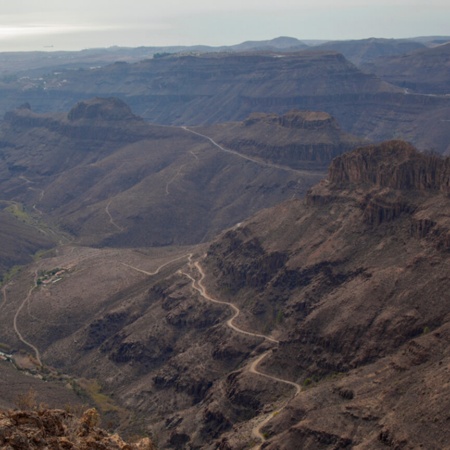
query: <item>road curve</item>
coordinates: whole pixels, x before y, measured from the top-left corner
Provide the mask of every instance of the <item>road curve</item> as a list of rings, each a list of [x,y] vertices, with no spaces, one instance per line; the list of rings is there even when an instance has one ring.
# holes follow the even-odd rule
[[[151,276],[153,276],[159,273],[163,268],[172,263],[179,260],[184,258],[188,258],[189,262],[192,257],[192,253],[187,253],[189,254],[184,254],[180,256],[170,260],[163,264],[158,267],[155,271],[151,272],[146,271],[125,263],[119,263],[134,270],[145,274]]]
[[[257,368],[261,361],[267,357],[273,350],[269,350],[262,354],[250,365],[249,372],[262,376],[276,382],[287,384],[295,388],[296,391],[292,398],[284,403],[281,407],[267,415],[265,419],[257,424],[252,430],[252,436],[260,440],[262,442],[254,446],[249,450],[260,450],[262,443],[266,441],[265,437],[261,431],[264,426],[276,415],[282,411],[286,406],[288,402],[294,398],[301,392],[302,388],[299,384],[273,376],[267,374],[259,371]]]
[[[200,278],[197,282],[190,274],[183,272],[179,272],[188,277],[192,282],[192,287],[200,293],[200,295],[209,301],[213,302],[213,303],[225,305],[229,307],[233,310],[234,314],[226,323],[228,327],[239,333],[254,337],[261,338],[270,342],[277,344],[279,343],[279,341],[269,336],[264,335],[243,330],[235,325],[233,324],[234,320],[238,317],[240,313],[240,309],[233,304],[229,302],[218,300],[210,296],[207,292],[205,287],[202,282],[205,277],[205,274],[198,261],[193,264],[197,269],[200,274]]]

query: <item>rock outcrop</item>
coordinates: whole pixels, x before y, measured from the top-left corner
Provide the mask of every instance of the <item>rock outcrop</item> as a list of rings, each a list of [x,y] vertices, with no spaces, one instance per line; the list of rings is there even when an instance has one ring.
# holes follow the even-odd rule
[[[70,121],[85,120],[109,120],[107,121],[115,120],[125,121],[132,120],[142,120],[142,119],[133,114],[129,106],[123,101],[117,98],[112,97],[108,98],[97,98],[77,103],[70,111],[67,116]]]
[[[332,184],[341,185],[349,184],[360,185],[372,185],[378,188],[389,188],[399,190],[440,190],[446,194],[450,194],[450,159],[434,155],[418,153],[413,146],[402,141],[390,141],[383,144],[369,147],[340,156],[333,161],[329,170],[329,180]]]
[[[98,414],[95,409],[86,410],[80,418],[69,412],[62,410],[39,409],[37,410],[19,410],[0,412],[0,448],[5,449],[17,450],[34,449],[45,449],[102,450],[154,450],[155,448],[149,439],[145,438],[133,444],[129,444],[124,441],[116,434],[110,434],[98,427]]]

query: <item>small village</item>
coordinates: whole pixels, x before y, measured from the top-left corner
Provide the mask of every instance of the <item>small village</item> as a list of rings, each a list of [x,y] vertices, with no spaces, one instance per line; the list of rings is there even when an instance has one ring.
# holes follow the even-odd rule
[[[41,271],[38,273],[38,277],[36,281],[36,286],[46,286],[57,283],[63,279],[63,274],[67,273],[67,269],[61,268],[56,268],[46,271]]]

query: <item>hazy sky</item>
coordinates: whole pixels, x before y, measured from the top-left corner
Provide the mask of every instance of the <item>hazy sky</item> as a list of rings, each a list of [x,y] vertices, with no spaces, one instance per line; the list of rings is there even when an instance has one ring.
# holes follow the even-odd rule
[[[397,38],[430,35],[450,35],[450,0],[238,0],[79,0],[68,2],[60,0],[0,0],[0,51],[64,49],[73,50],[93,47],[183,45],[201,44],[212,45],[232,45],[248,40],[263,40],[281,36],[289,36],[301,39],[357,39],[371,37]]]

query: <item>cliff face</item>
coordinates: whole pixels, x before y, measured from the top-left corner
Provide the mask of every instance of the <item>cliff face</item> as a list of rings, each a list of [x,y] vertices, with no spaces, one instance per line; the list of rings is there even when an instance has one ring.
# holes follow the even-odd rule
[[[83,120],[118,120],[122,121],[127,120],[143,120],[133,114],[129,106],[123,101],[113,97],[109,98],[97,98],[77,103],[69,112],[67,116],[70,121]]]
[[[372,185],[378,188],[388,188],[400,190],[439,190],[446,194],[450,193],[450,159],[418,153],[412,146],[401,141],[390,141],[377,146],[368,147],[336,158],[332,163],[329,170],[329,180],[332,184],[341,185],[349,184],[362,185]]]

